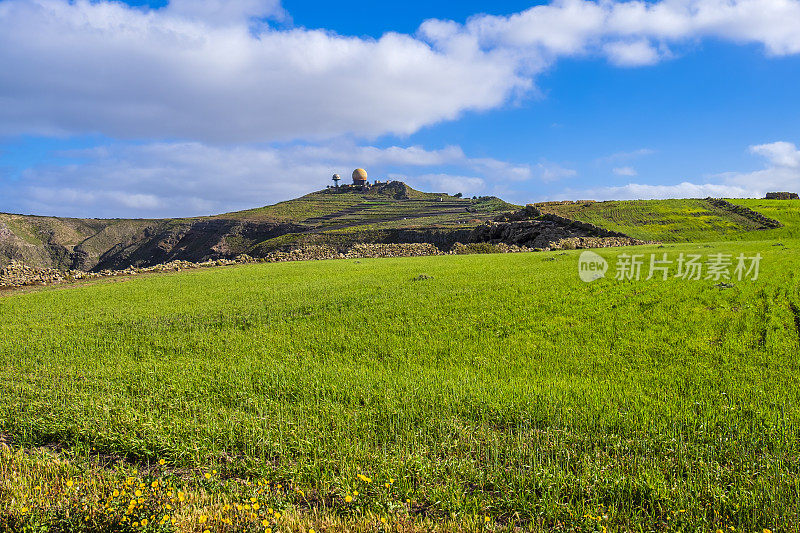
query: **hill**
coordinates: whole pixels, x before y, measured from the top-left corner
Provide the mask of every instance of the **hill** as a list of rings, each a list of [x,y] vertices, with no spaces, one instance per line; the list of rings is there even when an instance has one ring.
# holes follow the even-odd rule
[[[520,207],[495,197],[460,198],[444,194],[418,191],[399,181],[377,184],[366,190],[348,188],[318,190],[299,198],[259,208],[204,217],[153,220],[79,219],[0,214],[0,268],[16,259],[33,266],[83,270],[122,269],[132,266],[144,267],[176,260],[201,261],[235,257],[242,254],[261,257],[277,250],[289,250],[310,245],[330,245],[343,250],[358,243],[430,243],[447,250],[456,242],[500,242],[544,249],[563,239],[614,235],[644,241],[675,242],[705,242],[800,237],[800,200],[743,200],[689,199],[681,200],[548,202],[535,204],[536,210],[523,211],[523,220],[507,216]]]
[[[638,239],[666,242],[708,242],[738,240],[762,240],[782,236],[797,236],[800,229],[800,201],[774,200],[733,200],[722,202],[712,199],[671,199],[667,200],[547,202],[535,204],[543,212],[552,213],[568,218],[594,224],[610,230],[624,233]],[[765,224],[760,215],[775,219],[785,225],[781,228],[772,228],[772,224]],[[749,208],[752,212],[734,210],[725,203],[738,205]]]
[[[278,249],[305,244],[333,243],[343,245],[359,242],[432,242],[449,246],[459,238],[463,239],[471,229],[500,213],[518,208],[492,196],[470,199],[457,198],[443,193],[426,193],[413,189],[400,181],[376,185],[365,191],[349,188],[320,190],[296,199],[264,207],[212,216],[181,219],[128,220],[122,219],[79,219],[6,214],[0,214],[0,268],[14,258],[35,266],[86,270],[150,265],[178,259],[194,261],[248,254],[259,255]]]

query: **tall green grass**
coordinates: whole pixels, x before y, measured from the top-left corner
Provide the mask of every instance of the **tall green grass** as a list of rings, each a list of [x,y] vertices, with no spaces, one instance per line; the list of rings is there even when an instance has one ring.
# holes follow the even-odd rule
[[[534,529],[661,531],[670,528],[696,532],[720,529],[791,531],[800,528],[798,333],[800,242],[792,239],[777,247],[770,242],[676,245],[599,251],[611,264],[619,253],[762,253],[761,275],[757,281],[733,281],[728,289],[712,280],[618,281],[608,278],[585,285],[577,277],[578,252],[459,256],[266,264],[187,272],[0,297],[0,429],[20,448],[58,443],[71,454],[107,453],[140,463],[163,457],[175,466],[215,465],[225,476],[263,476],[310,485],[321,495],[347,488],[358,473],[396,480],[397,490],[413,496],[416,514],[459,518],[487,512],[500,523]]]

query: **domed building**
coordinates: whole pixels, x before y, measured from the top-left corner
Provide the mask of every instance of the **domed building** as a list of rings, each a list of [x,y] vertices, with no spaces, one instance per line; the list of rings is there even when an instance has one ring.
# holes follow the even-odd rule
[[[363,168],[358,168],[353,171],[352,175],[353,185],[358,186],[367,186],[367,173]]]

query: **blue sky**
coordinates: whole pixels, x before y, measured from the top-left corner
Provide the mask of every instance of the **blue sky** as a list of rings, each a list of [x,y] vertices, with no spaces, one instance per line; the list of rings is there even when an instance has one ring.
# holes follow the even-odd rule
[[[800,101],[800,0],[662,0],[658,2],[565,0],[550,2],[305,2],[293,0],[184,0],[118,3],[53,0],[0,0],[0,139],[0,211],[83,217],[151,217],[211,214],[273,203],[324,187],[332,173],[349,174],[357,165],[367,168],[371,178],[400,178],[424,190],[496,195],[519,203],[555,199],[614,199],[711,196],[759,196],[768,190],[800,190]]]

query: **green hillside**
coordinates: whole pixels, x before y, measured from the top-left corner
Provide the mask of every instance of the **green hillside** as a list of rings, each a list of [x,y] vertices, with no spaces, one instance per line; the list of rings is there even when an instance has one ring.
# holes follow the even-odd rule
[[[264,207],[220,215],[213,218],[232,218],[236,219],[288,221],[311,226],[319,229],[337,226],[362,225],[391,222],[413,221],[422,218],[435,218],[434,225],[450,225],[464,223],[488,213],[509,211],[519,207],[494,197],[482,197],[478,199],[460,198],[442,193],[428,193],[416,190],[401,182],[391,182],[374,186],[364,191],[353,188],[325,189],[291,200]]]
[[[402,239],[423,239],[430,234],[446,243],[452,241],[446,234],[452,230],[468,230],[502,212],[511,211],[519,207],[494,197],[463,199],[441,193],[427,193],[415,190],[400,181],[375,185],[366,190],[344,187],[338,190],[325,189],[291,200],[264,207],[212,216],[179,219],[129,220],[79,219],[0,214],[0,268],[15,258],[33,266],[82,269],[105,268],[124,268],[130,265],[146,265],[178,259],[195,261],[243,254],[260,255],[280,247],[331,243],[350,245],[360,242],[398,242],[398,232],[409,230]]]
[[[542,211],[554,213],[568,218],[589,222],[610,230],[618,231],[639,239],[667,242],[706,242],[736,240],[759,240],[782,236],[796,236],[800,230],[800,201],[764,200],[734,200],[730,202],[750,208],[766,216],[786,223],[787,228],[765,229],[756,221],[712,204],[707,199],[673,199],[666,200],[609,201],[601,202],[549,203],[536,204]]]
[[[346,531],[484,531],[717,531],[798,531],[797,480],[800,475],[798,332],[800,241],[788,239],[781,248],[756,243],[674,244],[668,253],[762,253],[761,277],[720,286],[715,280],[616,281],[610,277],[586,285],[576,276],[579,251],[265,264],[192,271],[0,297],[0,442],[12,443],[12,452],[0,447],[0,473],[13,484],[0,484],[0,530],[60,520],[64,531],[128,531],[84,524],[115,524],[114,520],[177,520],[160,531]],[[599,251],[612,264],[628,248]],[[143,493],[130,508],[130,495],[114,498],[112,490]],[[664,252],[654,246],[637,248],[638,253]]]
[[[764,238],[773,239],[800,238],[800,200],[776,200],[754,199],[731,199],[729,202],[741,205],[758,212],[765,216],[777,220],[782,223],[784,227],[771,230],[767,230],[763,231]]]

